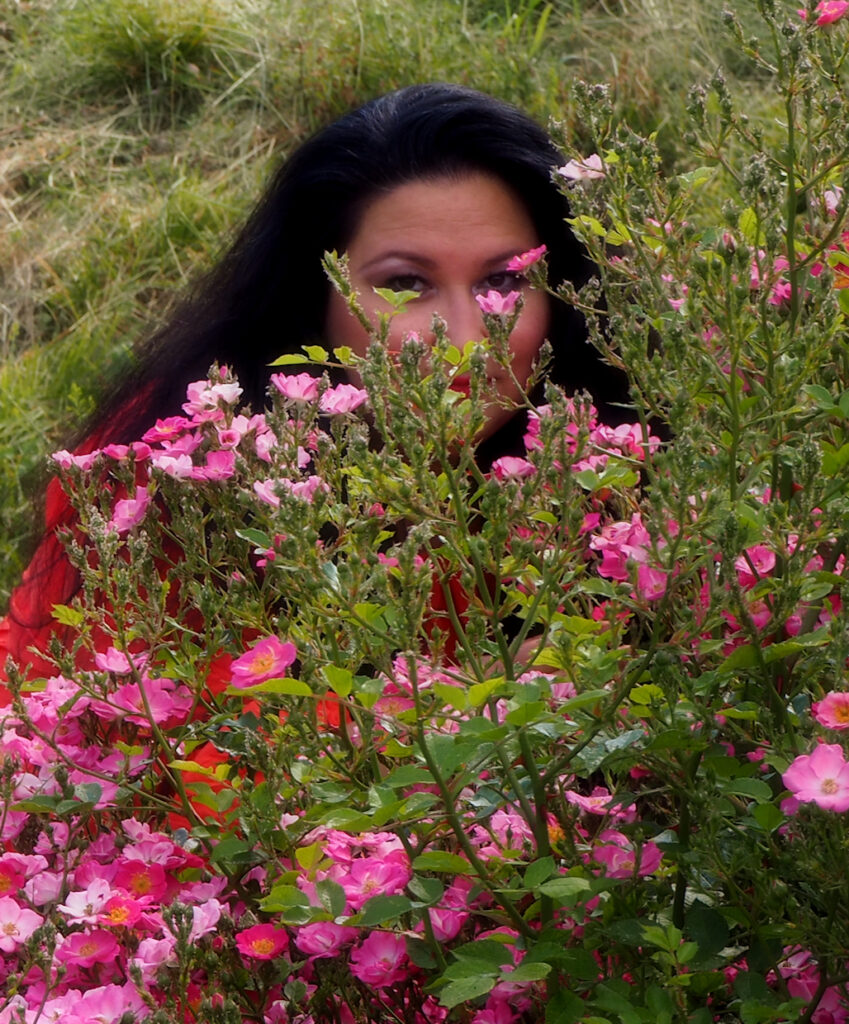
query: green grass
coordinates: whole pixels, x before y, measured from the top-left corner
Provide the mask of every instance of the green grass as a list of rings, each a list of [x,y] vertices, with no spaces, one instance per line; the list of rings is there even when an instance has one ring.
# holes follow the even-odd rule
[[[0,606],[19,573],[38,522],[32,503],[47,452],[73,432],[129,360],[132,346],[166,314],[172,295],[213,259],[260,189],[269,169],[313,130],[371,96],[411,82],[439,79],[465,83],[515,102],[544,122],[552,117],[572,139],[587,139],[571,100],[576,77],[610,84],[617,115],[642,133],[657,131],[668,164],[680,162],[685,93],[693,81],[708,77],[718,63],[730,63],[751,110],[770,103],[758,80],[728,45],[715,7],[690,0],[376,0],[326,0],[319,18],[309,0],[31,0],[0,15],[0,419]]]

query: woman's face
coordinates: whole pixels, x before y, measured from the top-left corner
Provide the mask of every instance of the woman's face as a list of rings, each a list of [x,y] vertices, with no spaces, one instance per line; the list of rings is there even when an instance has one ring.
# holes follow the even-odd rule
[[[525,207],[508,187],[496,177],[475,172],[459,177],[415,180],[373,200],[366,208],[347,249],[351,280],[366,311],[375,323],[378,314],[391,308],[372,291],[375,287],[418,293],[403,312],[392,319],[389,340],[390,348],[400,348],[403,338],[414,331],[427,343],[433,343],[431,320],[436,312],[446,321],[449,339],[458,347],[486,336],[481,312],[475,297],[493,290],[503,294],[520,290],[525,302],[510,341],[513,374],[524,386],[549,326],[549,303],[545,294],[531,289],[521,275],[505,270],[510,258],[539,245],[541,241]],[[364,355],[371,341],[368,334],[349,312],[342,297],[333,292],[329,304],[326,328],[328,340],[335,346],[348,345],[357,355]],[[498,393],[506,399],[519,399],[518,389],[505,369],[492,360],[488,371]],[[494,404],[489,407],[485,436],[490,435],[512,415],[511,409]]]

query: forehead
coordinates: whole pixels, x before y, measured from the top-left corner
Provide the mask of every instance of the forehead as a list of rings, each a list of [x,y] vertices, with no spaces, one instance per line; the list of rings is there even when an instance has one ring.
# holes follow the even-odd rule
[[[387,249],[418,247],[439,251],[443,249],[479,251],[502,247],[507,256],[536,245],[537,232],[526,206],[512,189],[495,176],[476,172],[465,175],[419,179],[404,183],[372,199],[362,212],[347,249],[352,259],[369,260]]]

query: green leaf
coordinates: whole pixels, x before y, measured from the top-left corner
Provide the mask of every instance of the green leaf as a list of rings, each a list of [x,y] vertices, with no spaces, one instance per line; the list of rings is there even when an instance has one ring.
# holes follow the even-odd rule
[[[757,245],[759,240],[759,226],[757,214],[752,208],[747,208],[741,212],[738,221],[738,226],[741,233],[750,245]]]
[[[555,868],[555,863],[553,857],[546,856],[531,863],[527,869],[524,876],[524,885],[533,891],[554,874]]]
[[[496,982],[496,976],[477,975],[479,976],[449,982],[439,994],[439,1001],[446,1007],[451,1008],[460,1004],[487,994],[494,986]]]
[[[307,356],[296,353],[287,353],[278,357],[268,364],[271,367],[287,365],[300,365],[312,362]]]
[[[215,845],[210,856],[211,861],[217,864],[235,862],[243,862],[254,857],[253,843],[248,842],[234,835],[228,835]]]
[[[573,993],[563,989],[555,989],[549,996],[545,1009],[545,1024],[576,1024],[583,1016],[585,1008],[584,1001]]]
[[[54,604],[52,607],[52,614],[55,621],[61,625],[75,628],[79,628],[85,620],[85,614],[82,610],[76,609],[68,605],[60,604]]]
[[[323,667],[322,672],[332,690],[341,698],[346,699],[350,694],[353,687],[353,673],[349,670],[339,666],[329,664]]]
[[[329,357],[328,353],[323,347],[316,345],[303,345],[303,349],[309,359],[315,362],[326,362]]]
[[[339,883],[331,879],[323,879],[316,882],[316,892],[322,907],[330,913],[334,918],[342,915],[345,911],[347,899],[344,889]]]
[[[309,908],[310,902],[306,894],[295,886],[287,884],[279,884],[274,886],[270,892],[259,903],[262,910],[269,912],[281,912],[293,907]]]
[[[466,859],[458,855],[441,851],[425,851],[414,859],[412,866],[413,870],[419,871],[447,872],[465,875],[474,873],[473,868]]]
[[[752,809],[752,816],[758,824],[764,831],[773,832],[784,823],[786,819],[784,814],[773,804],[768,802],[762,802]]]
[[[590,890],[590,882],[586,879],[579,876],[563,876],[543,883],[538,888],[539,892],[557,901],[567,903],[572,901],[583,892]]]
[[[358,927],[373,928],[390,921],[395,921],[402,915],[409,912],[413,905],[409,898],[399,894],[394,895],[378,895],[367,901],[359,915]]]
[[[728,925],[722,914],[700,902],[694,902],[685,917],[684,932],[689,938],[697,943],[700,955],[704,958],[717,954],[728,945],[730,934]]]
[[[551,971],[551,965],[546,963],[538,962],[529,962],[521,964],[513,970],[502,972],[502,980],[514,983],[521,983],[537,981],[544,979]]]
[[[408,889],[418,900],[427,905],[437,904],[444,894],[445,888],[443,884],[438,879],[414,875],[407,887]]]
[[[643,684],[632,688],[629,695],[631,700],[638,704],[646,705],[663,702],[665,698],[663,689],[655,684]]]
[[[257,529],[251,528],[246,528],[235,531],[236,536],[248,542],[257,547],[267,550],[272,546],[272,538],[267,534]]]
[[[772,791],[769,785],[761,780],[753,778],[737,778],[720,781],[719,788],[724,794],[741,796],[753,799],[760,803],[768,803],[772,798]]]
[[[289,677],[282,677],[266,680],[253,686],[241,688],[228,686],[226,691],[228,695],[239,694],[247,695],[264,694],[275,694],[297,696],[312,696],[312,690],[304,681]]]

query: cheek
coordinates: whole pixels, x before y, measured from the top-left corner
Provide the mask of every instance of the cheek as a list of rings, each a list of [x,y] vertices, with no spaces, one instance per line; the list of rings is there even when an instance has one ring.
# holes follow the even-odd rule
[[[513,354],[514,371],[519,379],[526,379],[546,337],[550,326],[550,310],[547,298],[538,292],[528,292],[524,308],[511,338],[511,350]]]
[[[370,337],[363,327],[350,312],[344,300],[335,290],[329,298],[325,329],[326,340],[332,347],[349,346],[358,356],[364,356],[370,343]]]

